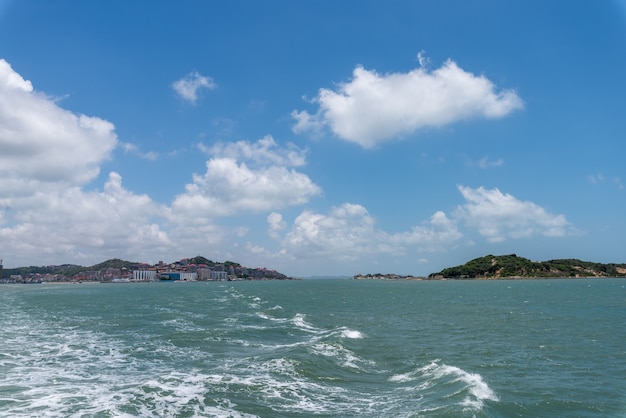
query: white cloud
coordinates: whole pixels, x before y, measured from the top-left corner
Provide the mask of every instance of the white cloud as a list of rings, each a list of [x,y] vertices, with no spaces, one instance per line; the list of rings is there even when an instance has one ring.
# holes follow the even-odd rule
[[[102,192],[84,192],[78,187],[66,188],[59,184],[52,184],[46,189],[21,199],[5,220],[5,224],[0,224],[0,242],[4,242],[3,249],[5,259],[11,259],[12,263],[31,263],[35,259],[40,263],[76,262],[82,260],[87,260],[95,263],[107,258],[124,256],[133,257],[146,257],[150,254],[171,246],[168,235],[153,219],[158,217],[162,209],[146,195],[136,195],[124,189],[119,174],[111,172]]]
[[[256,142],[241,141],[231,144],[218,144],[207,150],[213,154],[204,175],[195,175],[192,182],[168,207],[157,204],[147,195],[135,194],[124,188],[120,174],[111,173],[102,190],[84,190],[100,171],[100,166],[118,144],[126,151],[146,158],[155,158],[156,154],[143,152],[133,143],[118,142],[112,124],[99,118],[75,114],[62,108],[53,100],[34,90],[31,84],[14,71],[6,61],[0,59],[0,238],[4,258],[14,265],[37,263],[79,262],[89,264],[113,257],[123,257],[134,260],[174,259],[178,256],[210,253],[216,256],[233,257],[228,248],[247,235],[250,228],[244,225],[222,226],[215,223],[215,217],[251,212],[270,211],[307,202],[312,197],[321,193],[321,189],[306,175],[293,169],[306,164],[306,151],[292,144],[280,147],[270,135]],[[276,212],[267,217],[274,230],[279,233],[285,225]]]
[[[588,181],[592,184],[598,184],[603,182],[606,180],[605,176],[601,173],[600,173],[596,175],[589,175],[588,177]],[[619,190],[624,190],[624,185],[619,176],[618,178],[617,176],[612,178],[613,183],[617,188]]]
[[[214,259],[256,260],[260,262],[269,257],[277,268],[281,263],[296,271],[302,263],[315,267],[328,260],[373,264],[378,254],[386,258],[415,256],[414,263],[426,262],[422,253],[447,250],[460,244],[464,236],[459,226],[476,228],[489,242],[532,235],[562,236],[572,228],[562,215],[553,215],[533,203],[520,201],[495,189],[458,187],[466,202],[450,217],[440,210],[420,224],[398,233],[389,233],[377,227],[375,218],[360,204],[344,203],[324,213],[307,209],[288,222],[277,210],[306,203],[323,192],[307,175],[296,169],[306,165],[307,150],[292,144],[280,145],[269,135],[255,142],[243,141],[197,146],[209,154],[205,173],[193,175],[193,179],[169,206],[160,205],[144,194],[136,194],[124,188],[121,176],[113,171],[101,187],[91,184],[114,148],[119,145],[127,152],[150,158],[157,155],[142,152],[135,144],[118,141],[112,124],[99,118],[75,114],[62,108],[52,99],[34,90],[31,84],[14,71],[6,61],[0,59],[0,238],[2,256],[13,265],[79,262],[87,265],[113,257],[152,262],[197,254],[209,254]],[[267,224],[259,229],[239,222],[250,213],[265,213]],[[267,249],[256,242],[259,232],[267,234],[277,242],[269,241]],[[421,77],[434,78],[434,73],[423,72]],[[497,164],[484,157],[484,166]],[[589,180],[602,181],[604,176],[594,176]],[[383,84],[390,82],[386,77],[378,77]]]
[[[181,79],[174,82],[172,86],[175,91],[182,99],[191,103],[191,104],[195,104],[198,98],[198,91],[203,88],[211,90],[217,88],[217,84],[209,77],[203,76],[196,71],[190,73]]]
[[[306,175],[284,167],[270,166],[257,169],[250,169],[245,162],[239,163],[235,160],[230,158],[214,158],[207,161],[207,172],[203,175],[193,175],[193,183],[185,185],[185,193],[178,195],[172,205],[173,211],[198,216],[210,217],[231,215],[242,212],[254,212],[278,209],[287,206],[306,203],[310,198],[321,193],[321,189]]]
[[[267,218],[269,226],[269,232],[270,237],[274,238],[278,238],[278,234],[286,227],[286,223],[283,219],[282,215],[276,212],[272,212]]]
[[[102,191],[83,191],[84,187],[98,175],[102,162],[107,159],[118,143],[113,124],[102,119],[73,113],[60,107],[55,100],[34,90],[32,84],[16,73],[6,61],[0,59],[0,239],[4,258],[15,264],[74,262],[81,260],[102,261],[104,257],[130,256],[150,253],[170,246],[167,234],[156,221],[163,210],[146,195],[136,195],[124,189],[119,174],[111,173]]]
[[[413,227],[411,231],[397,234],[391,237],[391,241],[407,245],[416,245],[418,250],[427,252],[438,251],[443,251],[461,239],[464,235],[458,230],[456,220],[451,219],[442,211],[437,211],[424,225]]]
[[[136,155],[143,159],[154,161],[158,158],[158,154],[152,151],[146,152],[141,151],[138,146],[134,144],[125,142],[120,142],[120,146],[124,149],[125,152]]]
[[[410,231],[396,234],[390,234],[375,227],[375,220],[362,205],[346,203],[332,209],[327,215],[305,210],[295,220],[291,229],[285,236],[282,242],[285,252],[297,257],[316,258],[326,258],[334,260],[355,260],[359,258],[381,254],[403,256],[409,251],[441,251],[458,241],[463,235],[457,230],[455,221],[451,220],[442,212],[437,212],[423,225],[415,227]]]
[[[483,76],[477,76],[458,67],[455,62],[449,60],[440,68],[429,72],[424,66],[424,56],[417,56],[423,66],[406,73],[380,74],[357,65],[354,71],[352,80],[338,85],[336,91],[322,88],[314,101],[320,105],[315,114],[294,110],[291,115],[296,121],[294,132],[319,132],[323,127],[327,127],[340,138],[370,148],[390,139],[412,133],[421,128],[441,126],[465,119],[477,117],[498,118],[523,107],[523,102],[513,90],[497,92],[493,83]]]
[[[290,167],[296,167],[305,165],[307,151],[299,148],[293,144],[287,144],[285,148],[280,148],[274,139],[270,134],[255,142],[243,141],[224,143],[218,143],[211,147],[201,147],[202,150],[215,156],[239,160],[241,159],[263,165],[269,164]]]
[[[482,169],[484,169],[503,166],[505,161],[501,158],[496,160],[491,160],[486,156],[476,161],[473,161],[469,162],[470,167],[471,166],[476,166]]]
[[[519,238],[540,235],[556,237],[566,235],[572,231],[572,227],[563,215],[554,215],[534,203],[526,201],[521,201],[509,194],[504,194],[496,188],[491,190],[481,187],[474,189],[468,187],[458,186],[459,190],[467,202],[458,208],[457,217],[464,219],[467,225],[474,228],[490,242],[501,242],[508,238]]]
[[[109,157],[117,142],[113,124],[100,118],[75,114],[60,107],[51,99],[33,90],[32,84],[24,79],[4,60],[0,58],[0,176],[3,180],[0,184],[0,194],[5,195],[15,190],[12,186],[19,185],[19,189],[31,188],[40,182],[55,182],[60,181],[73,185],[84,184],[98,176],[100,164]]]
[[[428,66],[430,63],[430,59],[426,56],[425,51],[421,50],[417,55],[417,57],[420,67],[424,68]]]
[[[346,203],[338,207],[333,208],[328,215],[319,214],[312,211],[304,211],[295,219],[292,229],[287,234],[284,241],[284,245],[287,251],[295,256],[312,257],[328,257],[332,259],[353,259],[359,255],[376,252],[377,248],[384,250],[384,246],[379,245],[381,236],[381,232],[374,230],[374,220],[363,206],[355,204]]]
[[[310,198],[321,194],[321,189],[308,176],[289,167],[304,165],[306,152],[291,144],[281,148],[271,136],[267,136],[255,142],[241,141],[226,144],[222,143],[209,147],[199,144],[200,149],[214,156],[206,162],[207,170],[203,175],[193,175],[193,182],[185,186],[185,192],[177,196],[172,205],[172,214],[177,215],[207,217],[226,216],[246,212],[272,211],[289,206],[305,204]]]

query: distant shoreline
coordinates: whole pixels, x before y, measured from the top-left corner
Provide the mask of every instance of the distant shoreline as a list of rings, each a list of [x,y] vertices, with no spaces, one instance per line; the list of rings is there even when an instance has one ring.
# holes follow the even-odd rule
[[[585,280],[590,279],[594,280],[609,279],[626,279],[626,276],[580,276],[576,277],[566,276],[553,276],[539,277],[535,276],[531,277],[521,276],[493,277],[453,278],[455,277],[419,277],[415,276],[403,277],[398,277],[395,275],[389,275],[397,277],[385,277],[387,275],[355,275],[352,280],[363,280],[396,281],[499,281],[542,280]]]

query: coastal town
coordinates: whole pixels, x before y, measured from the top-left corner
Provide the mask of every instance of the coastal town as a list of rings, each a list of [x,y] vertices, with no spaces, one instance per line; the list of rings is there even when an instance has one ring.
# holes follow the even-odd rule
[[[71,282],[78,283],[91,282],[114,283],[174,281],[190,282],[195,281],[227,281],[250,280],[291,280],[292,278],[274,270],[263,268],[248,268],[234,262],[217,263],[199,256],[190,259],[186,258],[170,263],[159,262],[153,265],[146,263],[134,263],[117,259],[112,259],[91,267],[85,267],[67,264],[37,267],[26,267],[4,270],[0,259],[0,283],[9,284],[54,283]]]

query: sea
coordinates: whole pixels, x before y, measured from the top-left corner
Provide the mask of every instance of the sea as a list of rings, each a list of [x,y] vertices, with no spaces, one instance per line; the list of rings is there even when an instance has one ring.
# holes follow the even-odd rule
[[[328,280],[0,285],[0,417],[626,417],[626,279],[595,279],[464,281]]]

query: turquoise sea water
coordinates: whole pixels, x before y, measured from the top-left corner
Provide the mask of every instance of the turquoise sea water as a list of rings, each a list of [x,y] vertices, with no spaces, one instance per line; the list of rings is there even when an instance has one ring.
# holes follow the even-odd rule
[[[424,282],[330,280],[202,283],[80,284],[0,285],[0,417],[501,417],[626,417],[626,279],[598,280],[446,281]]]

